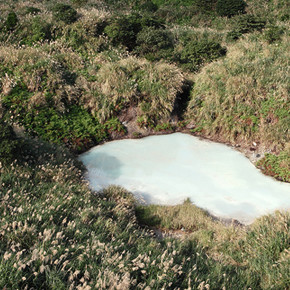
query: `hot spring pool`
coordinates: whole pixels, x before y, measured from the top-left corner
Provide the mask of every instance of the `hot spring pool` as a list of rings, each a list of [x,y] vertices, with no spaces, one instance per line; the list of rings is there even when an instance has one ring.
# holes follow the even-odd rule
[[[128,139],[109,142],[95,147],[79,157],[88,170],[87,177],[93,190],[99,190],[111,184],[121,186],[132,192],[139,198],[147,203],[172,205],[182,203],[187,197],[196,205],[207,210],[213,215],[224,218],[234,218],[245,224],[251,223],[255,218],[279,209],[290,209],[290,184],[277,181],[264,175],[242,154],[225,145],[203,140],[186,134],[177,133],[169,135],[152,136],[141,139]]]

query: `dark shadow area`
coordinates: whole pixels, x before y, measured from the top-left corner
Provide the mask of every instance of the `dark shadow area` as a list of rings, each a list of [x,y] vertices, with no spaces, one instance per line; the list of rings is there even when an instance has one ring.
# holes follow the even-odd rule
[[[171,116],[173,117],[177,116],[178,120],[181,121],[183,120],[184,114],[186,110],[188,103],[190,99],[190,93],[192,88],[194,84],[192,81],[186,80],[182,88],[182,92],[177,95],[175,101],[173,109]]]
[[[135,212],[138,223],[142,226],[156,227],[160,226],[161,220],[158,216],[154,215],[150,207],[146,206],[137,206],[135,210]]]

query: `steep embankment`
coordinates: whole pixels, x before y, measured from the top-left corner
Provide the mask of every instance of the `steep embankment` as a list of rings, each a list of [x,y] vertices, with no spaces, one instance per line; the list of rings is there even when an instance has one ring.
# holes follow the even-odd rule
[[[289,127],[290,123],[289,114],[289,55],[288,44],[289,38],[285,36],[279,43],[269,44],[260,39],[260,35],[256,33],[245,37],[236,43],[228,47],[227,57],[204,67],[200,73],[196,75],[194,80],[195,84],[192,91],[186,114],[186,119],[193,122],[196,127],[193,131],[198,131],[203,136],[207,136],[211,138],[250,150],[262,156],[266,153],[280,154],[280,164],[267,172],[284,180],[289,180],[289,145]],[[259,161],[260,166],[264,168],[263,161]],[[268,154],[266,159],[272,158]]]

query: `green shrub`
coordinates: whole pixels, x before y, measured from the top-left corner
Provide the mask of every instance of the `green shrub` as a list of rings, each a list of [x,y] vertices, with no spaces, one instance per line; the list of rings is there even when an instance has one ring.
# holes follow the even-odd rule
[[[282,35],[283,35],[284,31],[284,29],[280,27],[276,26],[272,26],[265,31],[264,36],[265,40],[269,43],[272,43],[277,41],[280,40]]]
[[[162,27],[162,23],[158,19],[147,16],[143,16],[143,18],[140,14],[135,13],[128,15],[122,16],[116,19],[110,24],[105,27],[104,31],[111,39],[114,45],[121,44],[127,47],[131,50],[136,46],[136,41],[137,35],[144,27],[158,28]]]
[[[17,148],[18,142],[14,132],[11,126],[6,123],[2,117],[0,120],[0,162],[5,164],[11,162],[15,155]]]
[[[136,10],[151,12],[155,12],[158,8],[159,7],[150,0],[141,0],[137,1],[139,0],[135,1],[135,4],[133,8]]]
[[[261,30],[265,27],[266,23],[267,22],[263,19],[262,18],[251,15],[240,15],[242,16],[238,16],[235,20],[234,26],[234,30],[235,30],[243,34],[257,30]]]
[[[62,114],[56,111],[56,109],[48,105],[40,108],[36,108],[25,114],[19,117],[19,121],[32,136],[39,136],[44,140],[59,144],[64,144],[74,152],[83,152],[92,146],[101,142],[108,137],[105,127],[99,123],[97,119],[95,118],[80,106],[73,105],[66,107],[66,113]]]
[[[182,66],[191,71],[197,71],[201,65],[207,62],[210,62],[226,54],[226,49],[221,46],[218,42],[211,40],[205,39],[197,41],[191,41],[187,43],[183,49],[177,56],[178,61],[182,64]]]
[[[69,0],[75,5],[76,5],[80,7],[84,5],[89,1],[87,0]]]
[[[228,32],[226,36],[226,40],[229,41],[231,41],[239,39],[242,35],[242,33],[237,30],[233,30],[229,32]]]
[[[265,27],[266,23],[266,21],[262,18],[251,15],[240,15],[234,19],[234,29],[227,34],[227,39],[231,40],[235,40],[239,38],[243,34],[251,32],[256,30],[260,31],[261,30]]]
[[[163,131],[174,131],[174,126],[172,124],[168,123],[163,123],[159,124],[153,129],[158,132]]]
[[[10,11],[6,19],[5,24],[6,29],[10,31],[13,31],[16,27],[19,21],[17,16],[15,12],[13,10],[11,13]]]
[[[31,14],[35,15],[41,12],[42,11],[38,8],[32,6],[28,6],[26,9],[26,14]]]
[[[152,55],[155,60],[162,58],[162,56],[170,54],[167,50],[173,50],[173,34],[168,31],[164,29],[156,29],[149,27],[147,27],[138,33],[136,43],[137,45],[136,50],[139,54],[143,55],[148,56],[148,54]]]
[[[235,15],[245,13],[246,3],[243,1],[245,0],[218,0],[216,5],[216,9],[217,13],[221,16],[231,17]]]
[[[52,24],[48,23],[39,16],[37,16],[32,19],[30,23],[27,24],[27,30],[21,35],[21,39],[20,41],[26,44],[31,45],[34,43],[39,41],[50,40],[52,36],[51,31],[51,25]]]
[[[62,21],[68,24],[75,22],[77,19],[77,11],[69,5],[60,3],[59,3],[54,6],[53,11],[54,18],[59,21]]]

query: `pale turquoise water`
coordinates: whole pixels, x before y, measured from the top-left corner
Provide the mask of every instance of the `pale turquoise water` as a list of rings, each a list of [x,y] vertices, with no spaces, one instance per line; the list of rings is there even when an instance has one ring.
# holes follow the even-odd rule
[[[237,219],[244,223],[249,224],[257,217],[272,212],[277,209],[290,209],[290,184],[280,182],[262,174],[250,161],[239,152],[225,145],[207,141],[182,133],[169,134],[171,135],[152,136],[141,139],[129,139],[109,142],[103,145],[97,146],[79,157],[88,169],[87,177],[93,189],[98,190],[111,184],[120,185],[132,192],[147,203],[166,204],[177,204],[189,197],[193,203],[215,215],[220,217]]]

